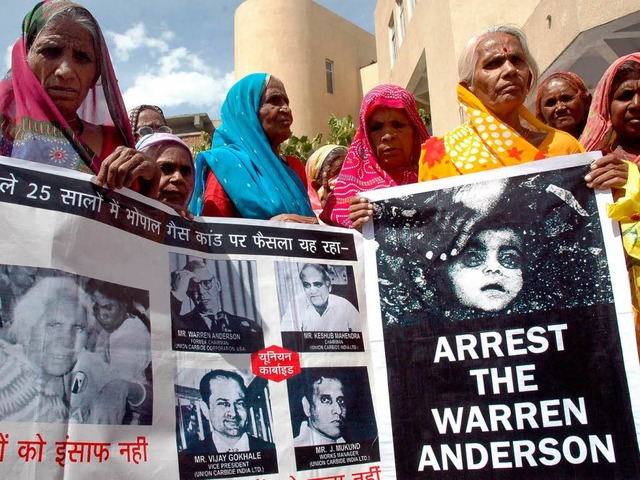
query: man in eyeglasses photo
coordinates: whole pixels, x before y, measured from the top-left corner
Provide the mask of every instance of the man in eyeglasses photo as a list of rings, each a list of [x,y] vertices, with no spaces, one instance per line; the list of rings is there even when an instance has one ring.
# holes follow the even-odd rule
[[[174,348],[208,351],[220,351],[220,349],[208,348],[212,345],[220,345],[233,341],[242,341],[244,334],[249,338],[262,333],[262,328],[260,324],[253,320],[227,312],[223,309],[220,294],[222,289],[219,281],[215,274],[210,268],[211,264],[204,260],[195,258],[188,261],[183,268],[174,271],[171,275],[171,305],[174,340]],[[187,339],[191,348],[181,348],[176,346],[181,337]],[[184,301],[189,302],[193,307],[191,311],[181,315]],[[204,348],[197,348],[200,344]]]

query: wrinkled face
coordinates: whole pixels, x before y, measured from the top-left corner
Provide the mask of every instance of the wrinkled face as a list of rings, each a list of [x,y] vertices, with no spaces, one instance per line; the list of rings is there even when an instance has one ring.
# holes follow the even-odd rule
[[[312,402],[310,404],[305,396],[303,399],[303,409],[309,420],[310,426],[328,437],[336,440],[342,436],[347,410],[345,396],[344,396],[342,383],[337,379],[324,377],[314,383]]]
[[[76,363],[78,356],[85,346],[88,339],[86,311],[75,298],[66,296],[50,300],[45,318],[33,328],[29,345],[25,347],[25,353],[36,368],[40,368],[44,374],[52,376],[62,376],[70,372]]]
[[[205,268],[203,267],[196,269],[187,289],[187,294],[193,301],[197,311],[203,314],[214,314],[220,311],[219,293],[221,289],[220,284],[216,277]]]
[[[171,130],[166,127],[166,121],[160,113],[153,109],[145,109],[140,112],[138,118],[137,130],[134,134],[137,142],[142,136],[161,131],[164,133],[170,133],[172,132],[163,130]]]
[[[532,78],[524,53],[517,38],[505,33],[493,33],[482,37],[476,49],[478,57],[474,70],[473,78],[468,88],[483,104],[498,116],[505,115],[515,110],[524,103]]]
[[[636,142],[640,141],[640,78],[629,78],[625,80],[612,90],[610,111],[612,127],[621,143],[630,142]]]
[[[271,77],[263,94],[258,114],[259,120],[270,144],[276,147],[286,140],[292,135],[291,126],[293,119],[291,110],[289,106],[289,100],[283,84],[278,78]]]
[[[378,105],[368,117],[367,122],[368,139],[380,165],[386,170],[392,170],[398,168],[413,168],[417,163],[417,159],[411,159],[416,143],[416,135],[412,123],[403,109],[390,108]]]
[[[541,111],[546,123],[554,128],[573,134],[577,130],[584,119],[588,111],[588,106],[585,99],[581,96],[579,91],[564,80],[559,78],[552,80],[541,88],[541,95],[540,99]]]
[[[91,34],[71,19],[63,19],[59,23],[43,29],[34,42],[28,54],[27,59],[30,68],[46,92],[65,119],[72,119],[93,85],[97,74],[97,59]]]
[[[454,294],[462,305],[490,312],[500,311],[507,307],[517,296],[523,285],[522,262],[522,246],[521,241],[514,231],[509,228],[499,229],[483,230],[475,236],[461,253],[453,258],[448,268],[448,274]]]
[[[170,145],[163,149],[157,159],[157,163],[160,169],[161,173],[159,188],[158,200],[164,203],[168,203],[183,206],[185,206],[189,200],[194,187],[194,174],[190,155],[182,146],[168,144]]]
[[[126,319],[128,315],[126,306],[124,303],[110,297],[98,291],[93,294],[94,306],[94,314],[98,322],[102,327],[105,330],[110,333],[118,329]]]
[[[322,274],[314,268],[308,267],[301,273],[301,278],[304,291],[311,304],[318,308],[323,308],[327,305],[331,288],[331,282],[324,280]]]
[[[224,436],[231,438],[239,438],[245,431],[247,423],[247,410],[244,391],[238,383],[234,379],[220,378],[215,378],[210,381],[211,392],[212,392],[209,403],[209,417],[214,430]]]

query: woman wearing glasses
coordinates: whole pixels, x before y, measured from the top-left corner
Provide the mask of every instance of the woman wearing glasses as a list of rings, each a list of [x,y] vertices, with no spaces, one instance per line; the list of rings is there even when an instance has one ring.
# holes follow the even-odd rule
[[[136,143],[146,135],[157,133],[165,133],[172,134],[172,129],[167,124],[163,111],[160,107],[153,105],[140,105],[129,111],[129,118]]]

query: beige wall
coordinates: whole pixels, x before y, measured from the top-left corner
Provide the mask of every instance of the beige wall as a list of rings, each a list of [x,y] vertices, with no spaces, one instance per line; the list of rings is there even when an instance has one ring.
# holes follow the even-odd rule
[[[237,9],[235,15],[235,74],[237,79],[254,72],[265,71],[281,78],[289,95],[294,118],[293,130],[296,135],[314,135],[319,132],[328,133],[328,117],[333,114],[339,117],[349,114],[357,118],[362,96],[362,86],[360,78],[360,68],[374,62],[376,57],[374,36],[310,0],[246,0]],[[333,60],[335,80],[334,95],[326,92],[325,59]]]
[[[598,48],[606,50],[606,46],[594,47],[595,39],[580,33],[591,29],[594,35],[599,33],[596,27],[606,25],[615,20],[640,10],[640,0],[509,0],[417,0],[416,8],[406,28],[406,38],[398,50],[396,62],[391,67],[388,25],[397,0],[378,0],[375,12],[375,27],[378,62],[378,83],[395,83],[404,87],[410,86],[410,79],[420,67],[426,71],[434,134],[441,134],[458,125],[460,120],[455,92],[457,81],[457,60],[469,38],[483,29],[493,25],[512,23],[522,26],[528,38],[532,52],[543,72],[563,55],[580,55],[589,48]],[[576,58],[566,58],[564,63],[569,66]],[[419,65],[423,58],[427,65]]]

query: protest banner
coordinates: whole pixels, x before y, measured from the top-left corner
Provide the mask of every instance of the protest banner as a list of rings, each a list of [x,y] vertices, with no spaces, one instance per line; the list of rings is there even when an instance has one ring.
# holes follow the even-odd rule
[[[361,237],[347,230],[234,219],[186,221],[165,206],[129,191],[110,191],[96,186],[86,174],[0,157],[0,303],[0,478],[102,479],[145,478],[180,480],[215,478],[376,480],[381,470],[366,322]]]
[[[579,478],[640,478],[637,432],[639,405],[639,369],[628,280],[617,226],[603,212],[611,194],[594,192],[584,185],[589,161],[598,153],[553,159],[471,175],[366,193],[376,210],[367,232],[367,294],[371,347],[375,368],[376,394],[381,445],[394,445],[382,451],[383,478],[415,479],[430,478],[500,479]]]

